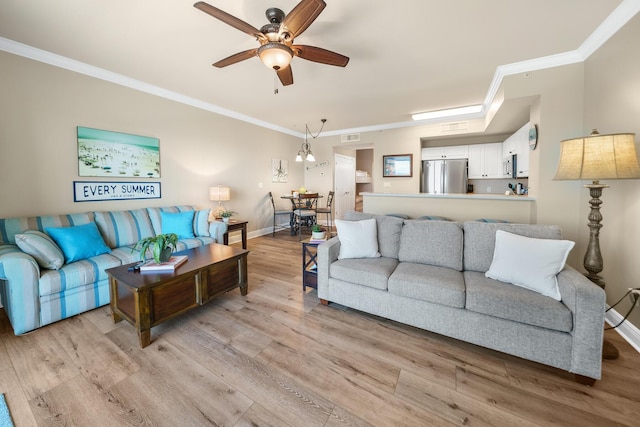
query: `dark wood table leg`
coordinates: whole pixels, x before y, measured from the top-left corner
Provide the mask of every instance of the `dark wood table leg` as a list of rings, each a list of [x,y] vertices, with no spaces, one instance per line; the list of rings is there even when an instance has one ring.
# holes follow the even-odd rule
[[[142,349],[143,348],[147,346],[151,343],[151,331],[149,330],[141,330],[143,331],[138,331],[139,342]]]
[[[239,266],[239,273],[240,277],[239,278],[241,295],[246,296],[248,292],[247,262],[247,258],[248,257],[244,256],[238,260]]]
[[[241,234],[242,232],[242,248],[246,250],[247,248],[247,225],[246,223],[242,225]]]

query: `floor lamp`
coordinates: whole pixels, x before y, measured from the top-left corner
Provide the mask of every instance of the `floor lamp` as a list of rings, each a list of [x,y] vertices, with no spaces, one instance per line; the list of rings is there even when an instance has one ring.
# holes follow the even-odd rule
[[[600,212],[602,190],[610,186],[604,184],[600,184],[599,180],[640,178],[640,169],[635,148],[635,134],[630,133],[620,134],[600,135],[594,128],[590,136],[562,141],[559,165],[554,180],[592,180],[592,184],[584,185],[589,189],[591,198],[589,202],[591,207],[588,226],[590,231],[588,244],[584,259],[584,267],[587,272],[586,276],[593,282],[604,289],[606,284],[599,274],[603,269],[603,260],[600,249],[599,240],[599,232],[602,227],[601,222],[603,218]],[[614,359],[618,357],[618,351],[613,344],[605,340],[603,344],[603,359]]]

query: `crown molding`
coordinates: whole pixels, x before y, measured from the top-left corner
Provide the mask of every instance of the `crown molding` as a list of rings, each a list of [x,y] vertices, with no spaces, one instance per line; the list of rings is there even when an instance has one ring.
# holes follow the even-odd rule
[[[154,95],[200,109],[232,118],[283,133],[302,138],[305,134],[264,121],[209,103],[138,80],[53,53],[5,38],[0,37],[0,50],[37,61],[123,86],[146,93]]]
[[[483,103],[483,107],[481,113],[450,116],[421,121],[409,121],[343,129],[325,132],[325,136],[331,136],[352,133],[378,131],[481,118],[485,117],[505,77],[512,75],[567,65],[585,61],[640,11],[640,0],[623,0],[619,5],[576,50],[509,64],[501,65],[497,67]],[[8,39],[0,37],[0,50],[103,80],[178,102],[275,131],[304,139],[303,133],[270,123],[212,104],[97,67],[40,49]]]

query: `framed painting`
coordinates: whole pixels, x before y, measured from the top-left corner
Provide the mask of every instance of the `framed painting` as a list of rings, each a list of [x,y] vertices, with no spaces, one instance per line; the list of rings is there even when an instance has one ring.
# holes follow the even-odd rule
[[[412,154],[403,154],[401,155],[383,155],[383,177],[412,177],[413,165],[412,158]]]
[[[288,160],[282,159],[272,159],[272,182],[279,183],[286,183],[288,180]]]
[[[111,177],[134,178],[160,178],[160,163],[159,140],[154,138],[77,126],[79,177]]]

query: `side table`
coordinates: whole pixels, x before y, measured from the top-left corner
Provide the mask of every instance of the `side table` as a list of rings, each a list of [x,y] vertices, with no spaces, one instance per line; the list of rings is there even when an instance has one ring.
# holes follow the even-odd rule
[[[306,287],[317,289],[317,246],[325,241],[315,241],[308,239],[301,242],[302,244],[302,278],[303,292],[306,291]]]
[[[227,231],[224,235],[224,245],[228,245],[229,239],[229,233],[235,231],[241,231],[242,244],[242,248],[246,250],[247,248],[247,227],[248,221],[244,220],[238,220],[230,219],[227,225]]]

